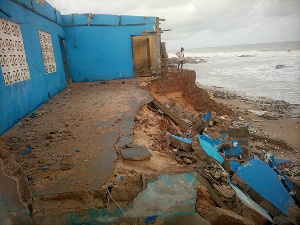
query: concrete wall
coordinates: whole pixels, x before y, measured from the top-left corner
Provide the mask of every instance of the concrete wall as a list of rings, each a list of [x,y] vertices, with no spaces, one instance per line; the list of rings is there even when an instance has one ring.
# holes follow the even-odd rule
[[[78,14],[76,15],[70,15],[62,16],[63,23],[65,26],[66,42],[70,65],[72,79],[74,82],[93,81],[118,79],[123,78],[134,78],[134,64],[132,42],[132,36],[139,35],[144,31],[149,30],[154,31],[155,17],[126,16],[108,15],[94,15],[94,17],[90,19],[90,27],[88,24],[89,14]]]
[[[72,80],[76,82],[107,80],[126,78],[133,78],[135,74],[132,39],[133,36],[141,35],[143,31],[154,31],[155,17],[128,16],[106,15],[94,15],[90,18],[88,14],[81,14],[61,16],[60,12],[53,8],[45,1],[45,7],[33,0],[0,0],[0,18],[15,22],[19,24],[23,38],[23,42],[30,75],[30,79],[7,85],[4,78],[2,69],[0,73],[0,136],[22,119],[28,115],[62,90],[67,86],[59,40],[59,36],[65,38]],[[56,72],[50,73],[46,73],[39,36],[39,30],[46,32],[51,34],[53,49],[57,68]],[[156,55],[153,53],[157,51],[154,46],[155,36],[151,36],[151,63],[152,67],[156,65]]]
[[[56,23],[61,23],[61,17],[60,12],[52,8],[46,1],[44,7],[32,0],[13,1],[9,0],[0,0],[0,17],[12,21],[16,22],[20,25],[26,56],[31,78],[14,84],[6,85],[5,84],[1,68],[0,75],[0,135],[7,131],[19,121],[66,87],[66,82],[59,41],[59,36],[65,37],[63,28]],[[42,30],[51,34],[54,54],[56,62],[57,72],[46,74],[41,46],[39,37],[38,30]],[[32,11],[33,10],[42,14],[44,17]],[[19,4],[23,4],[27,7],[25,7]]]
[[[147,184],[147,188],[141,192],[139,194],[133,201],[132,203],[126,206],[119,201],[127,218],[132,221],[140,219],[146,220],[152,217],[163,218],[176,218],[185,215],[195,214],[195,207],[197,195],[197,173],[184,173],[180,174],[168,174],[160,175],[158,179],[152,180]],[[122,213],[116,204],[112,203],[108,206],[110,207],[99,209],[93,208],[81,211],[60,213],[56,214],[52,217],[46,216],[38,220],[40,224],[87,224],[91,225],[98,224],[116,224],[126,220]],[[113,195],[114,190],[112,190]]]

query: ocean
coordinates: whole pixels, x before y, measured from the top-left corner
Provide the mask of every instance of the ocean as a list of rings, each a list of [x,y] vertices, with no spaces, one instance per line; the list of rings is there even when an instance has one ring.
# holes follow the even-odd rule
[[[195,70],[197,75],[197,82],[205,86],[221,87],[226,90],[235,92],[243,95],[255,97],[265,97],[277,100],[283,100],[293,104],[300,104],[300,41],[295,42],[287,42],[259,44],[219,47],[189,49],[185,49],[185,58],[190,57],[201,63],[188,63],[184,65],[185,69]],[[175,51],[170,51],[168,57],[175,57]]]

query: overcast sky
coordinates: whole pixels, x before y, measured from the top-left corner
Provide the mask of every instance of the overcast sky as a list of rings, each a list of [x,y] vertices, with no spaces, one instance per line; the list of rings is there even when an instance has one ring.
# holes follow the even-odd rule
[[[162,29],[171,29],[171,31],[162,33],[163,41],[167,42],[167,50],[179,49],[183,45],[186,49],[193,48],[247,44],[276,42],[293,41],[300,41],[300,0],[85,0],[47,0],[51,5],[59,10],[62,14],[79,13],[89,13],[126,15],[155,16],[166,19],[161,25]]]

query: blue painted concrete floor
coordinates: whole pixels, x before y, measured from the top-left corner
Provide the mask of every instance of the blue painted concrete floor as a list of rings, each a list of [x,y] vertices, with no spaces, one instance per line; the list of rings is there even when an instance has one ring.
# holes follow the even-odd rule
[[[85,191],[98,189],[108,177],[114,166],[117,156],[115,147],[124,144],[130,144],[133,140],[134,118],[140,106],[151,100],[148,91],[141,89],[134,80],[117,80],[119,81],[84,83],[72,83],[69,87],[40,108],[36,110],[34,116],[25,118],[3,136],[4,140],[10,146],[15,157],[27,173],[30,185],[34,196],[38,196],[75,191]],[[30,144],[32,151],[28,154],[23,154],[28,148]]]

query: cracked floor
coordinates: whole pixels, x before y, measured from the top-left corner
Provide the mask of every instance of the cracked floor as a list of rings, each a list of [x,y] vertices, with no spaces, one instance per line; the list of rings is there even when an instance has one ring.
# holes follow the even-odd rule
[[[134,118],[140,106],[151,100],[148,91],[141,89],[135,80],[85,83],[78,83],[72,84],[65,90],[38,109],[30,116],[22,120],[2,137],[10,147],[16,159],[25,170],[34,196],[38,196],[72,191],[91,190],[99,188],[108,177],[114,166],[117,155],[116,147],[130,143],[133,139]],[[24,154],[30,144],[32,150],[30,154]]]

